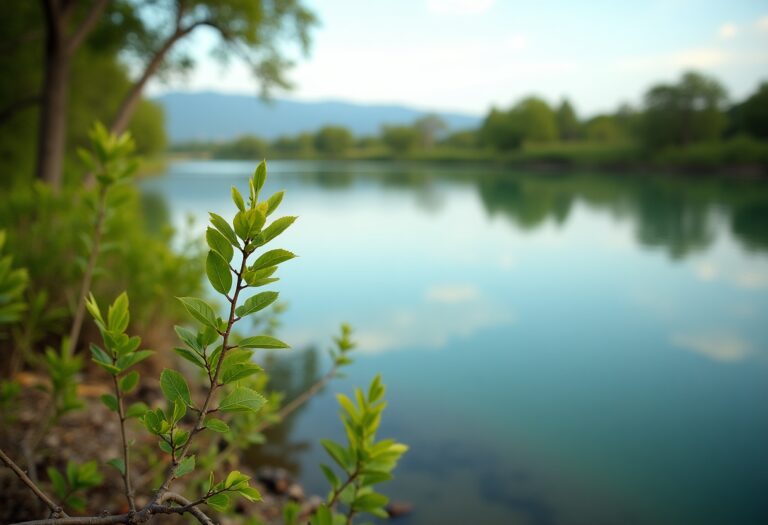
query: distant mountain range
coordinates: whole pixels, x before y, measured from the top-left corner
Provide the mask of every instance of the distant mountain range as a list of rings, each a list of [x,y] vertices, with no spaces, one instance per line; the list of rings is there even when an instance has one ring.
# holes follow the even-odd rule
[[[397,105],[364,105],[338,101],[306,102],[281,99],[265,102],[256,96],[226,94],[210,92],[187,93],[173,92],[155,98],[165,109],[167,130],[172,143],[197,140],[204,141],[219,141],[228,140],[244,134],[253,134],[270,140],[282,135],[293,135],[307,131],[315,131],[324,125],[339,125],[348,128],[356,135],[376,135],[383,124],[409,124],[418,118],[430,112]],[[477,127],[482,117],[466,114],[436,112],[445,120],[451,131]]]

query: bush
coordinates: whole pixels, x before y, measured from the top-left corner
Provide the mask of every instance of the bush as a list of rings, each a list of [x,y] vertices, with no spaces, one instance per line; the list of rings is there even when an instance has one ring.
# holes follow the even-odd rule
[[[278,350],[288,348],[288,344],[266,333],[242,337],[233,330],[239,321],[264,311],[279,298],[275,291],[245,294],[276,282],[278,266],[296,257],[286,249],[263,249],[295,222],[296,217],[280,217],[267,224],[267,219],[280,207],[283,191],[260,201],[260,192],[268,174],[262,161],[250,182],[247,202],[236,188],[232,187],[232,199],[238,210],[232,222],[212,213],[206,237],[209,249],[205,264],[206,277],[227,306],[223,318],[206,299],[188,296],[178,298],[195,325],[174,327],[182,344],[173,349],[195,373],[183,373],[171,367],[163,370],[158,380],[164,401],[157,403],[146,397],[151,381],[143,380],[139,364],[156,353],[142,348],[141,338],[128,333],[131,318],[128,295],[123,291],[105,311],[92,293],[84,303],[101,335],[101,344],[90,344],[91,357],[111,386],[111,393],[102,394],[100,400],[119,424],[122,454],[108,461],[112,475],[121,477],[127,512],[87,517],[68,517],[67,510],[96,510],[89,505],[88,493],[107,479],[96,461],[79,462],[67,457],[63,471],[52,466],[47,469],[48,486],[30,479],[2,449],[0,459],[34,492],[54,519],[66,518],[66,524],[111,523],[135,524],[147,522],[162,514],[189,514],[205,525],[214,524],[208,514],[232,512],[234,500],[261,501],[261,496],[248,475],[236,469],[220,474],[220,457],[228,451],[220,439],[224,435],[229,444],[242,444],[244,436],[260,432],[268,425],[284,417],[321,388],[339,368],[350,364],[349,354],[354,347],[349,327],[343,327],[332,354],[333,368],[306,393],[278,410],[275,396],[263,395],[267,375],[253,360],[255,349]],[[325,502],[307,516],[298,516],[294,506],[285,508],[285,522],[309,521],[314,525],[349,523],[361,512],[385,518],[387,498],[374,490],[376,485],[387,480],[407,447],[391,440],[375,440],[384,405],[384,386],[377,376],[366,391],[356,390],[355,402],[343,395],[338,396],[347,437],[346,446],[327,440],[321,443],[337,467],[321,466],[332,488]],[[126,138],[110,137],[97,129],[93,136],[96,142],[95,155],[89,156],[100,185],[94,253],[98,253],[99,225],[111,187],[125,180],[129,164],[123,162],[131,149]],[[51,383],[50,400],[57,412],[76,410],[81,406],[76,397],[76,373],[81,367],[80,358],[72,353],[75,343],[64,337],[59,353],[49,349]],[[135,453],[148,455],[147,464],[166,466],[156,485],[135,480]],[[16,396],[17,390],[2,388],[3,398]],[[40,520],[27,523],[41,525],[50,521]],[[196,481],[198,473],[204,475],[203,481]]]

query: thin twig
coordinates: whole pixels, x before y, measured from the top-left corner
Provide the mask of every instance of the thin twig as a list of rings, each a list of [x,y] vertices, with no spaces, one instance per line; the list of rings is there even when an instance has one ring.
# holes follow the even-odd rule
[[[69,347],[73,353],[76,349],[84,319],[85,311],[86,296],[91,289],[91,285],[98,256],[101,238],[103,234],[103,227],[106,215],[106,201],[107,191],[106,187],[102,187],[99,194],[99,206],[96,219],[94,226],[94,236],[93,243],[81,286],[74,318],[71,327],[69,337]]]
[[[123,452],[123,467],[122,476],[125,488],[125,494],[131,511],[136,511],[136,507],[135,500],[131,483],[130,470],[130,458],[129,445],[126,436],[125,422],[126,421],[123,396],[119,386],[118,381],[116,376],[112,376],[117,402]]]
[[[213,521],[196,506],[203,501],[192,502],[177,493],[171,492],[166,492],[160,499],[160,503],[163,503],[167,501],[171,501],[183,506],[176,508],[180,513],[187,512],[191,513],[202,525],[215,525]]]
[[[10,457],[9,458],[1,448],[0,451],[0,458],[19,478],[24,484],[28,486],[39,499],[48,506],[52,513],[59,516],[68,517],[68,515],[62,510],[61,506],[57,504],[38,487],[13,461]]]
[[[215,522],[206,515],[199,508],[175,507],[166,505],[152,504],[146,508],[147,514],[142,516],[132,512],[118,515],[106,516],[86,516],[80,517],[52,518],[20,522],[13,525],[108,525],[123,524],[130,525],[147,522],[152,515],[161,514],[177,514],[182,515],[186,513],[190,513],[203,525],[215,525]],[[177,494],[173,494],[173,498],[168,498],[168,500],[178,503],[188,500]]]

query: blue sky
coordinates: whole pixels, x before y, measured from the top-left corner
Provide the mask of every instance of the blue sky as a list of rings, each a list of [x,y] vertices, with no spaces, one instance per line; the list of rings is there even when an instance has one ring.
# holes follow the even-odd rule
[[[318,14],[322,25],[315,31],[311,56],[299,60],[290,75],[297,88],[286,96],[304,100],[343,100],[365,103],[395,103],[433,110],[452,110],[483,114],[493,105],[505,107],[527,94],[539,94],[554,103],[566,95],[584,115],[615,109],[621,102],[638,103],[650,83],[674,80],[683,70],[694,69],[714,75],[725,84],[732,99],[739,100],[753,91],[761,80],[768,80],[768,3],[764,0],[653,0],[533,1],[493,0],[313,0],[305,2]],[[151,86],[151,94],[172,90],[212,90],[240,93],[255,92],[254,83],[243,65],[233,62],[224,67],[208,55],[213,35],[201,30],[188,45],[199,65],[189,77]]]

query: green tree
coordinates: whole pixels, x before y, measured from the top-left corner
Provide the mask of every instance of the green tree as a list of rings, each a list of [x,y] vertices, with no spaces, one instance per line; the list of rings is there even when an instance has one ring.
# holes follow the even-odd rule
[[[717,140],[721,137],[727,123],[724,108],[726,101],[726,91],[716,80],[694,72],[689,72],[684,74],[677,84],[662,84],[653,87],[646,93],[642,131],[642,138],[647,147],[660,148],[670,146],[683,146],[696,142]]]
[[[557,126],[559,131],[559,138],[562,140],[572,140],[580,138],[582,135],[581,125],[571,104],[567,99],[563,99],[556,113]]]
[[[732,113],[733,122],[732,126],[737,133],[741,132],[760,139],[768,139],[768,82],[762,82],[757,91],[740,104],[734,107]]]
[[[519,148],[524,141],[539,142],[555,141],[558,137],[556,115],[545,101],[536,97],[527,97],[506,112],[493,108],[481,127],[480,134],[482,142],[493,147],[498,150],[511,150]]]
[[[382,127],[381,136],[382,140],[389,149],[396,154],[404,154],[410,152],[418,145],[420,136],[418,130],[411,126],[394,126],[386,125]]]
[[[119,133],[126,129],[141,100],[141,95],[148,81],[158,73],[190,68],[193,63],[185,53],[177,51],[178,43],[202,27],[212,30],[219,40],[219,56],[223,58],[235,56],[247,63],[265,91],[274,86],[289,87],[283,71],[290,65],[279,44],[284,41],[298,41],[305,52],[309,43],[308,30],[315,22],[315,16],[297,0],[200,0],[193,2],[178,0],[143,2],[132,0],[43,0],[41,13],[27,17],[32,23],[21,33],[42,31],[45,41],[39,104],[37,176],[57,187],[61,185],[73,64],[86,41],[99,33],[101,28],[109,28],[107,40],[116,44],[121,55],[139,66],[140,73],[120,96],[122,100],[114,112],[110,130]]]
[[[479,131],[480,140],[484,144],[492,147],[497,150],[502,151],[518,149],[521,145],[524,137],[522,131],[517,122],[510,118],[509,113],[493,107],[486,117]]]
[[[611,115],[598,115],[588,120],[584,127],[584,132],[587,139],[591,141],[600,142],[615,142],[625,138],[615,116]]]
[[[352,134],[348,129],[338,126],[325,126],[316,133],[314,139],[314,144],[317,151],[325,155],[338,157],[343,155],[354,143],[354,138]]]
[[[263,139],[259,137],[251,135],[244,135],[230,142],[222,144],[215,148],[214,155],[215,158],[237,159],[260,159],[266,156],[268,148],[268,143]]]
[[[420,144],[422,148],[429,149],[433,147],[439,135],[449,128],[447,124],[438,114],[428,114],[414,121],[414,126],[420,135]]]

